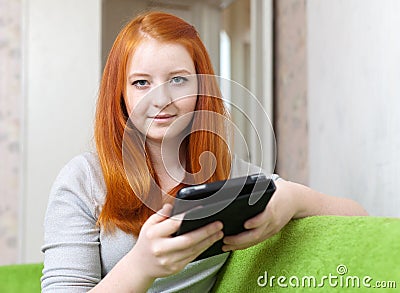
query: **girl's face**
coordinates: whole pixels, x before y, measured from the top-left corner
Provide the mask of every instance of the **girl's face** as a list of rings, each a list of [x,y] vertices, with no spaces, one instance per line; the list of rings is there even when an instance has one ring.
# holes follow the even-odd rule
[[[198,87],[194,63],[189,53],[184,46],[176,43],[166,43],[150,38],[142,41],[133,54],[128,62],[127,69],[127,84],[126,88],[127,102],[127,108],[129,112],[131,121],[138,130],[146,135],[147,139],[161,142],[162,139],[178,138],[190,123],[192,119],[196,104]]]

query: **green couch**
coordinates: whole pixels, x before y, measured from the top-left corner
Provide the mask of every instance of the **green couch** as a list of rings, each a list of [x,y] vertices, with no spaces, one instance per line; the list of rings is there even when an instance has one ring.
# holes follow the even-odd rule
[[[220,273],[213,292],[307,292],[311,291],[324,292],[363,292],[367,291],[390,292],[400,292],[400,219],[371,217],[346,217],[322,216],[291,221],[280,233],[263,243],[245,250],[234,252]],[[25,264],[0,267],[0,292],[10,293],[15,292],[40,292],[40,280],[42,264]]]

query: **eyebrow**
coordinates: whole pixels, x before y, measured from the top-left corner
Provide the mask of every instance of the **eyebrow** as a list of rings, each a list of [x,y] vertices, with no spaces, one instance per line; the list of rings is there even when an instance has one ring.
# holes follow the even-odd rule
[[[182,73],[187,75],[191,75],[194,74],[189,71],[190,70],[183,69],[178,69],[180,70],[173,71],[169,73],[171,75],[182,74]]]
[[[189,71],[190,70],[184,69],[177,69],[179,70],[175,70],[168,73],[169,76],[179,74],[190,75],[194,74]],[[150,77],[151,75],[147,73],[141,72],[134,72],[129,75],[129,79],[134,78],[132,77],[137,76]]]

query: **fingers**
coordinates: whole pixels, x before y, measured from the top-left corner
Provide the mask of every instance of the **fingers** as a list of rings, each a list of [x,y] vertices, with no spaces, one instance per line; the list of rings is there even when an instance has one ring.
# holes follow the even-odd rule
[[[155,224],[163,221],[169,217],[172,211],[172,205],[167,203],[166,205],[165,203],[161,209],[151,216],[149,218],[147,221],[151,224]]]
[[[168,275],[181,271],[187,264],[194,260],[203,252],[214,243],[219,240],[222,239],[223,235],[222,231],[217,231],[217,232],[207,237],[201,241],[193,245],[189,245],[192,241],[188,241],[184,247],[186,247],[182,250],[169,250],[164,244],[163,249],[169,253],[167,254],[159,255],[159,263],[169,272]],[[181,235],[174,238],[170,238],[169,243],[167,246],[171,248],[172,241],[177,240],[185,235]],[[182,241],[182,239],[179,240]]]
[[[237,235],[227,236],[224,239],[224,245],[222,249],[225,251],[243,249],[247,248],[256,244],[270,237],[275,234],[274,224],[274,214],[268,205],[265,210],[254,217],[250,219],[245,222],[244,226],[247,230]]]
[[[147,254],[152,261],[154,267],[154,271],[158,271],[157,276],[166,276],[178,272],[185,266],[218,240],[222,239],[223,235],[222,230],[223,226],[221,222],[214,222],[195,230],[179,236],[171,237],[179,228],[184,214],[171,218],[169,217],[173,206],[165,204],[163,208],[149,218],[143,226],[135,247]]]
[[[194,245],[187,248],[184,253],[181,254],[182,259],[180,260],[190,262],[196,258],[216,242],[222,239],[224,235],[222,231],[218,231]]]
[[[222,231],[223,226],[221,222],[215,222],[191,232],[175,237],[175,241],[174,245],[180,253],[179,258],[176,259],[179,261],[192,261],[203,252],[212,245],[219,240],[223,238],[224,235]]]
[[[253,218],[247,221],[244,226],[248,230],[237,235],[228,236],[224,238],[224,243],[223,250],[225,251],[243,249],[247,248],[263,241],[271,237],[280,231],[287,223],[290,219],[290,217],[278,217],[276,213],[271,209],[267,206],[266,210],[260,214]]]
[[[184,214],[175,215],[174,217],[170,217],[173,208],[171,204],[165,204],[162,208],[154,214],[146,221],[148,225],[153,225],[153,226],[157,224],[157,227],[154,227],[153,232],[162,237],[169,236],[175,233],[179,228],[181,224]]]
[[[166,215],[171,214],[172,206],[168,204],[165,204],[162,209],[148,219],[148,224],[153,226],[149,229],[147,229],[149,238],[160,237],[168,237],[172,235],[177,232],[183,220],[184,214],[177,215],[173,217],[167,217]],[[184,234],[177,237],[172,237],[177,241],[173,241],[176,246],[176,250],[181,250],[195,245],[204,240],[208,238],[217,232],[222,230],[223,226],[221,222],[217,221],[218,222],[211,223],[205,226]]]
[[[263,227],[259,227],[259,228],[246,231],[241,233],[237,235],[229,236],[224,237],[224,246],[222,247],[223,251],[227,251],[243,249],[247,248],[256,244],[272,236],[273,235],[272,231],[268,231],[268,229]]]
[[[224,243],[223,250],[226,251],[233,250],[244,249],[263,241],[277,233],[284,224],[280,226],[281,219],[279,219],[274,211],[273,205],[270,202],[265,209],[265,210],[254,217],[248,220],[244,224],[244,228],[248,230],[237,235],[227,236],[224,239]]]
[[[157,257],[162,259],[164,263],[174,264],[179,266],[179,263],[188,263],[193,260],[214,243],[222,238],[223,236],[222,228],[223,226],[221,222],[214,222],[198,229],[175,237],[167,237],[155,246],[153,246],[153,254]],[[167,224],[167,222],[174,223],[178,221],[174,220],[168,219],[152,227],[161,230],[159,226],[162,225]],[[149,233],[154,233],[154,228],[153,230]],[[166,234],[166,230],[161,232]]]
[[[183,214],[180,220],[175,217],[173,218],[169,218],[164,221],[159,223],[157,226],[157,230],[160,231],[159,235],[162,236],[167,237],[165,236],[170,236],[177,232],[182,222],[183,216]]]
[[[189,248],[193,249],[195,247],[200,243],[206,241],[210,242],[210,245],[214,243],[213,236],[223,234],[222,231],[223,226],[221,222],[217,221],[209,224],[205,226],[179,236],[175,237],[174,242],[177,250],[181,250]]]
[[[263,225],[265,226],[267,223],[269,219],[268,215],[268,211],[266,208],[265,210],[254,217],[248,220],[244,223],[244,228],[249,230],[250,229],[254,229]]]
[[[273,235],[269,230],[269,222],[272,218],[268,216],[269,214],[267,207],[265,210],[254,217],[248,220],[244,224],[244,229],[248,230],[236,235],[228,236],[224,237],[224,243],[225,245],[221,248],[225,251],[244,249],[254,245],[260,242]]]
[[[146,235],[147,239],[153,239],[160,238],[169,237],[176,232],[179,228],[182,221],[183,215],[174,216],[174,218],[169,217],[172,211],[172,205],[168,204],[164,204],[162,208],[154,214],[148,218],[142,228],[143,233]]]

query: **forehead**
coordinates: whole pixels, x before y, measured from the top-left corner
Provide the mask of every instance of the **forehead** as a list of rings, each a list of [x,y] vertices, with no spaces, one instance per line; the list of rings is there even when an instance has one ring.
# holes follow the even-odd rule
[[[165,70],[174,69],[182,66],[195,73],[194,62],[188,50],[181,44],[174,42],[163,42],[150,38],[144,38],[135,49],[128,62],[127,67],[127,72],[138,71]]]

